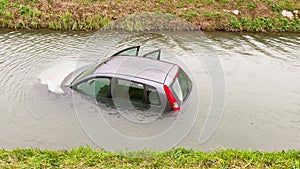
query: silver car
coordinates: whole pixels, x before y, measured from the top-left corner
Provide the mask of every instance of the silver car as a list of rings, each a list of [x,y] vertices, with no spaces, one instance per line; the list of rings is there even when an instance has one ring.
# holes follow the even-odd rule
[[[72,90],[90,97],[95,98],[98,102],[108,104],[113,107],[129,109],[143,110],[143,111],[147,110],[167,112],[180,110],[191,93],[192,83],[190,79],[187,75],[178,65],[160,60],[161,50],[157,50],[138,57],[140,46],[135,46],[123,50],[113,55],[101,63],[95,65],[83,67],[75,71],[65,78],[62,84],[63,90]]]

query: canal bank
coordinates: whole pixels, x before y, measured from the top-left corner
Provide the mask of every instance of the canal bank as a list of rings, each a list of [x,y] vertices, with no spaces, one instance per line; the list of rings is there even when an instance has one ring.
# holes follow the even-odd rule
[[[48,150],[28,149],[0,150],[0,167],[9,168],[89,168],[299,168],[300,151],[274,152],[261,152],[253,150],[221,150],[213,152],[209,152],[195,151],[179,148],[163,152],[139,151],[141,152],[106,152],[102,150],[97,150],[86,147],[79,147],[78,149],[54,151]]]
[[[175,0],[171,1],[161,0],[152,1],[142,0],[127,1],[121,0],[76,0],[72,1],[62,0],[19,0],[15,1],[9,0],[0,0],[0,27],[19,29],[41,29],[68,30],[82,30],[87,31],[98,30],[103,27],[114,28],[111,24],[118,23],[118,19],[127,18],[131,18],[131,22],[125,22],[126,25],[121,28],[127,30],[137,30],[141,31],[152,30],[178,30],[182,29],[187,30],[181,25],[187,25],[181,23],[177,18],[194,26],[192,28],[208,31],[220,30],[225,31],[240,31],[263,32],[300,32],[300,27],[299,16],[300,2],[296,0],[269,0],[249,1],[227,0]],[[153,20],[161,20],[154,23]]]
[[[244,168],[266,168],[270,167],[279,168],[299,168],[299,119],[298,112],[300,104],[294,101],[299,97],[299,50],[299,34],[248,34],[212,32],[205,35],[210,38],[204,42],[213,43],[218,50],[222,52],[220,56],[223,61],[229,89],[227,95],[227,106],[220,126],[211,140],[204,145],[190,145],[190,143],[197,143],[203,115],[199,117],[198,123],[192,130],[186,141],[179,145],[187,148],[184,149],[179,148],[161,153],[161,152],[118,153],[99,151],[88,148],[78,148],[71,150],[70,146],[78,147],[81,143],[91,143],[82,131],[74,114],[71,98],[52,94],[34,78],[34,74],[44,66],[58,58],[75,58],[91,35],[85,32],[37,31],[23,31],[1,30],[0,69],[4,79],[0,82],[2,96],[1,101],[1,134],[6,137],[1,138],[1,144],[6,150],[0,150],[0,168],[44,168],[48,167],[67,168],[119,168],[123,167],[134,168],[157,168],[165,166],[171,168],[190,168],[194,167],[211,168],[231,168],[235,167]],[[142,34],[129,38],[130,42],[140,43],[135,38],[147,39],[148,45],[152,46],[152,41],[159,41],[158,46],[168,46],[179,43],[176,48],[179,52],[183,46],[190,46],[186,37],[192,32],[181,32],[182,36],[169,38],[162,34]],[[95,44],[96,50],[92,47],[85,50],[82,54],[82,59],[92,61],[99,57],[99,46],[104,46],[113,41],[111,37],[116,37],[119,33],[101,32]],[[9,150],[13,147],[32,147],[44,149],[69,149],[56,151],[50,150],[26,149],[17,149]],[[246,150],[217,150],[218,145],[234,149],[248,149]],[[201,39],[195,39],[189,43],[200,43],[199,46],[207,46]],[[214,148],[214,152],[206,153],[197,150],[203,149],[206,150]],[[187,149],[192,147],[198,148],[193,151]],[[123,39],[116,39],[115,43],[119,43]],[[184,43],[180,43],[175,39],[182,39]],[[282,152],[263,152],[273,150]],[[247,150],[251,147],[256,150]],[[200,93],[205,96],[210,94]],[[88,44],[94,44],[93,40]],[[127,43],[128,39],[121,44]]]

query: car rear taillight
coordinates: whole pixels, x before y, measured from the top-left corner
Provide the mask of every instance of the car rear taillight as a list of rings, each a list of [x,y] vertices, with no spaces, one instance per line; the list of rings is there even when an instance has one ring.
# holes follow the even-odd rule
[[[164,85],[164,89],[167,96],[167,97],[172,109],[172,110],[176,111],[181,109],[180,108],[179,104],[178,104],[176,99],[171,91],[167,85]]]

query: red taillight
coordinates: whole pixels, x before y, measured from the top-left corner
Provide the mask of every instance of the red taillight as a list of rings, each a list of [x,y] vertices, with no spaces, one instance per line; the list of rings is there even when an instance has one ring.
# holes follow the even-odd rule
[[[169,102],[171,106],[174,111],[180,110],[180,108],[179,104],[178,104],[176,99],[172,93],[167,85],[164,85],[164,89],[167,96]]]

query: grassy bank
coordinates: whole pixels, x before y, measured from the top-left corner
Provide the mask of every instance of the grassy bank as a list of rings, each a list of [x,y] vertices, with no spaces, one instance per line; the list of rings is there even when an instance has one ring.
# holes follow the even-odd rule
[[[295,13],[300,10],[300,0],[251,0],[247,1],[237,0],[148,0],[0,0],[0,27],[5,27],[19,29],[37,29],[42,28],[60,30],[96,30],[119,18],[145,12],[154,12],[162,13],[182,18],[191,23],[198,28],[204,30],[246,31],[262,32],[267,31],[271,32],[282,31],[300,32],[300,27],[299,14]],[[293,18],[289,18],[282,15],[283,10],[294,12]],[[234,14],[233,10],[237,10],[238,14]]]
[[[241,168],[266,168],[270,167],[277,168],[300,168],[300,151],[274,152],[262,152],[250,150],[223,150],[206,153],[208,152],[195,151],[179,148],[164,152],[139,152],[117,153],[107,152],[100,150],[95,150],[88,147],[82,147],[72,150],[52,151],[48,150],[26,149],[0,150],[0,168],[47,168],[51,167],[60,168],[138,168],[159,168],[157,167],[174,168],[232,168],[236,167]]]

